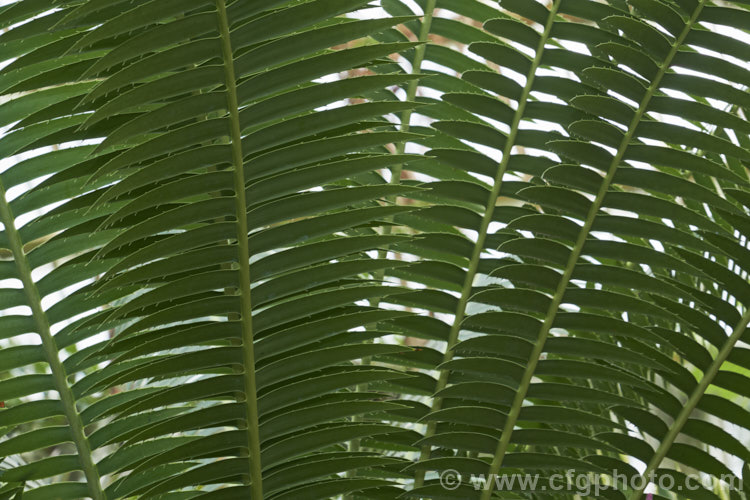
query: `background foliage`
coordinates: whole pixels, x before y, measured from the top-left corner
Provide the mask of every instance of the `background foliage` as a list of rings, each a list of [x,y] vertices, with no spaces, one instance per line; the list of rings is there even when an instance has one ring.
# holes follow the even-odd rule
[[[471,475],[588,473],[606,498],[638,500],[649,481],[613,485],[612,473],[671,480],[673,489],[650,489],[662,498],[747,499],[750,417],[749,250],[750,211],[750,1],[708,0],[288,0],[19,0],[0,7],[0,158],[0,435],[0,498],[331,499],[587,497],[562,478],[562,491],[484,491],[467,482]],[[450,490],[438,480],[445,471],[458,471],[465,482]],[[680,491],[690,473],[703,479],[699,490]]]

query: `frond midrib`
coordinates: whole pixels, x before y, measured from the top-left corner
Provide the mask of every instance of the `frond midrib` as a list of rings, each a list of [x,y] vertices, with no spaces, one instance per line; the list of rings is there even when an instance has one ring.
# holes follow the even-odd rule
[[[673,44],[642,99],[614,156],[580,231],[548,310],[520,382],[518,389],[502,431],[501,438],[489,470],[489,477],[498,474],[509,446],[512,433],[518,418],[546,341],[586,241],[593,227],[595,219],[618,169],[641,121],[647,111],[650,102],[672,62],[696,21],[707,0],[701,0],[695,11]],[[480,499],[487,500],[491,497],[492,489],[486,487]],[[637,500],[641,493],[634,493],[631,500]]]
[[[420,73],[425,55],[427,42],[431,29],[432,20],[437,0],[428,0],[423,12],[424,13],[418,40],[421,44],[416,47],[411,69],[409,75],[416,75]],[[400,119],[399,132],[408,133],[411,128],[411,117],[415,108],[411,107],[402,112]],[[408,83],[404,102],[414,103],[419,86],[420,78],[415,78]],[[403,163],[399,163],[390,168],[391,176],[389,184],[396,185],[401,184],[401,178],[403,167]],[[396,146],[395,155],[405,155],[407,141],[401,141]],[[378,259],[386,259],[391,245],[387,245],[378,251]],[[356,452],[360,450],[360,440],[353,440],[349,445],[349,451]],[[376,272],[374,276],[376,281],[383,281],[387,269],[383,269]],[[393,226],[387,225],[383,228],[382,235],[387,237],[392,234]],[[367,383],[356,388],[357,392],[365,392],[367,388]],[[381,298],[370,301],[374,306],[379,307]],[[370,358],[363,358],[360,362],[364,365],[370,364]],[[356,471],[351,471],[346,477],[356,477]],[[359,421],[361,417],[355,416],[352,421]],[[398,205],[398,196],[393,202]],[[343,497],[348,500],[350,496]]]
[[[84,425],[76,405],[76,401],[71,387],[68,383],[68,376],[60,358],[56,342],[51,332],[49,319],[42,306],[40,293],[32,277],[32,269],[24,249],[24,245],[15,223],[15,219],[7,199],[7,193],[0,178],[0,215],[18,273],[39,336],[42,342],[41,346],[50,369],[55,388],[59,395],[64,413],[69,426],[90,494],[94,500],[105,500],[106,496],[102,488],[99,472],[93,459],[91,447],[84,430]]]
[[[428,0],[427,4],[424,9],[424,14],[418,39],[418,41],[422,44],[416,47],[414,57],[410,74],[416,75],[420,73],[424,59],[428,40],[431,30],[432,20],[436,6],[437,0]],[[415,102],[415,100],[419,86],[419,79],[415,79],[409,82],[406,93],[405,102]],[[400,130],[403,132],[409,132],[411,123],[411,119],[413,112],[413,108],[403,111],[400,122]],[[398,164],[391,170],[392,174],[391,183],[400,183],[401,176],[402,164]],[[404,154],[406,146],[406,142],[402,142],[397,145],[396,154]]]
[[[252,304],[250,288],[250,259],[245,181],[241,130],[233,51],[225,0],[215,0],[219,25],[227,100],[231,144],[237,236],[239,284],[238,288],[241,307],[240,315],[242,328],[242,345],[243,379],[249,451],[248,462],[251,492],[253,498],[262,499],[263,497],[258,404],[255,368],[254,337],[252,318]]]
[[[453,349],[457,343],[461,326],[472,291],[475,277],[478,271],[481,255],[494,213],[495,205],[503,184],[503,179],[510,161],[511,156],[534,82],[536,71],[541,62],[545,44],[550,35],[560,0],[557,0],[551,8],[549,20],[542,35],[528,74],[526,83],[519,99],[502,156],[487,203],[467,271],[453,323],[450,330],[445,353],[443,359],[443,365],[453,359]],[[435,395],[447,386],[449,370],[441,369],[435,392]],[[420,462],[429,458],[431,446],[426,445],[422,447],[419,459]],[[420,487],[423,483],[425,471],[420,469],[417,473],[414,488]],[[442,398],[434,397],[431,412],[440,410],[442,406]],[[431,421],[424,438],[432,436],[436,429],[436,421]]]

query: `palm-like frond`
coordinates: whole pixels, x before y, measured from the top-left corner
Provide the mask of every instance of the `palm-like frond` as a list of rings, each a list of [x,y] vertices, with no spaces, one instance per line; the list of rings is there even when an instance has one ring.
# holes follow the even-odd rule
[[[747,120],[750,44],[725,32],[750,30],[748,3],[705,0],[417,0],[381,0],[385,18],[364,15],[369,2],[345,0],[22,1],[0,8],[0,42],[7,64],[0,75],[0,151],[9,166],[0,173],[0,367],[0,427],[9,433],[0,443],[0,456],[23,456],[1,472],[0,498],[317,498],[474,498],[574,495],[566,470],[597,474],[606,497],[637,500],[654,477],[684,484],[690,471],[729,481],[750,457],[746,441],[731,429],[747,428],[748,235],[750,126]],[[521,472],[558,480],[560,492],[503,491],[468,483],[451,490],[434,475],[456,470],[466,479]],[[614,471],[646,481],[611,484]],[[711,488],[701,486],[690,498],[718,498]],[[676,487],[659,495],[686,497]]]
[[[313,109],[409,80],[401,75],[372,76],[338,82],[310,84],[313,79],[361,65],[370,65],[409,45],[390,44],[333,51],[327,49],[399,23],[400,19],[353,21],[334,17],[366,4],[326,0],[302,4],[245,6],[240,2],[115,3],[104,11],[96,3],[72,6],[28,23],[72,37],[54,48],[42,43],[6,68],[7,75],[23,71],[44,56],[61,66],[76,53],[68,73],[29,81],[8,89],[8,93],[51,87],[8,102],[8,122],[23,120],[3,140],[9,155],[22,152],[15,135],[36,147],[105,136],[99,145],[66,149],[36,156],[27,162],[49,165],[43,172],[19,163],[3,176],[17,172],[54,175],[4,207],[7,237],[37,325],[30,329],[22,319],[12,334],[34,331],[41,335],[53,376],[32,376],[34,384],[17,380],[1,394],[6,400],[57,388],[94,498],[150,495],[223,482],[259,497],[302,487],[318,496],[388,484],[377,478],[331,481],[331,475],[349,468],[378,468],[399,460],[342,452],[336,444],[361,436],[400,432],[383,423],[347,423],[346,417],[400,408],[391,402],[373,401],[375,394],[349,395],[341,390],[356,383],[403,376],[393,370],[352,366],[359,357],[404,351],[401,347],[358,342],[383,333],[345,333],[353,328],[403,315],[354,305],[363,299],[388,293],[365,277],[394,263],[370,258],[364,252],[388,244],[369,229],[402,209],[370,201],[411,190],[373,184],[365,174],[405,159],[371,149],[407,139],[380,117],[410,108],[411,103],[380,101],[317,112]],[[33,259],[55,250],[66,261],[38,284],[45,294],[104,275],[44,312],[30,272],[50,260]],[[107,303],[115,306],[67,325],[55,338],[60,349],[105,330],[116,332],[112,340],[98,343],[66,359],[67,377],[48,327]],[[63,465],[43,470],[35,463],[5,475],[12,481],[59,475],[80,467],[72,454]],[[10,225],[15,217],[75,194],[80,196],[16,231]],[[83,485],[50,486],[36,494],[82,495]],[[122,447],[94,466],[88,442],[95,451],[117,442]],[[320,449],[329,451],[310,466],[295,461],[296,456]],[[24,435],[4,443],[9,453],[25,451],[12,444],[40,445]],[[22,245],[28,241],[54,236],[25,257]],[[102,490],[98,475],[118,477],[126,470],[131,473]],[[13,415],[36,404],[28,402],[3,414],[13,425]],[[86,439],[82,427],[107,422]],[[96,398],[79,416],[75,405]],[[17,358],[21,365],[41,361],[41,357]],[[312,373],[318,383],[302,384],[300,378]],[[77,62],[95,51],[95,64]],[[17,3],[5,12],[9,15],[26,6]],[[26,421],[47,416],[25,412]],[[152,386],[140,387],[131,383],[150,380]]]
[[[747,151],[723,138],[687,127],[690,121],[730,128],[732,134],[746,135],[746,121],[703,104],[710,79],[675,72],[674,67],[704,72],[715,61],[724,78],[741,84],[741,67],[719,63],[685,45],[687,40],[702,37],[700,45],[720,43],[723,37],[702,28],[701,21],[719,17],[712,6],[688,3],[678,8],[652,2],[634,2],[635,12],[593,2],[555,1],[549,10],[533,2],[502,1],[502,7],[539,27],[536,31],[517,18],[487,21],[485,28],[505,41],[473,44],[469,49],[502,68],[497,72],[465,72],[463,78],[487,90],[485,94],[446,94],[443,99],[509,128],[499,130],[489,123],[439,121],[434,128],[460,139],[501,151],[499,164],[472,148],[430,151],[449,165],[495,178],[483,193],[461,200],[484,208],[460,226],[478,232],[454,316],[420,466],[493,476],[510,467],[534,470],[575,467],[585,470],[611,470],[622,453],[647,462],[644,477],[657,469],[666,455],[700,471],[709,466],[717,476],[730,470],[715,463],[702,450],[674,442],[709,387],[748,324],[744,308],[727,307],[710,292],[735,282],[730,295],[738,298],[746,285],[735,273],[744,239],[717,212],[730,216],[739,208],[705,188],[705,173],[732,189],[746,184],[747,175],[730,168],[746,159]],[[591,440],[561,461],[561,450],[573,445],[569,431],[582,432],[575,424],[588,425]],[[690,362],[704,373],[698,383],[670,356],[706,353]],[[432,446],[469,451],[465,458],[428,458]],[[668,113],[686,121],[676,125],[654,121],[654,113]],[[642,427],[645,445],[623,427],[625,420]],[[564,49],[571,40],[591,47],[591,56]],[[545,67],[573,74],[581,83],[540,72]],[[711,439],[714,446],[743,450],[736,440]],[[466,316],[469,303],[485,304],[494,310]],[[657,407],[667,419],[656,427],[646,412]],[[688,149],[693,146],[726,156],[720,162]],[[502,195],[526,204],[522,206],[494,206]],[[664,384],[639,385],[649,373],[658,373]],[[683,187],[700,194],[699,203],[679,197]],[[503,75],[507,70],[526,76],[524,87]],[[477,274],[504,281],[478,287]],[[682,90],[691,99],[677,100],[664,89]],[[562,163],[546,158],[533,150],[556,152]],[[535,92],[554,95],[560,104],[536,97]],[[461,340],[460,330],[486,334]],[[660,241],[666,252],[654,251],[652,240]],[[533,50],[533,60],[518,50],[523,46]],[[424,488],[424,495],[443,488],[434,485]],[[727,389],[742,394],[737,380]],[[499,232],[489,232],[493,222],[501,224]],[[683,391],[685,403],[670,394]],[[489,498],[493,488],[487,488],[480,497]],[[469,486],[455,495],[471,495]],[[599,455],[584,453],[593,446]],[[460,208],[451,208],[457,221]]]

